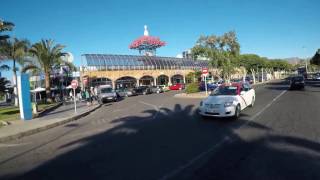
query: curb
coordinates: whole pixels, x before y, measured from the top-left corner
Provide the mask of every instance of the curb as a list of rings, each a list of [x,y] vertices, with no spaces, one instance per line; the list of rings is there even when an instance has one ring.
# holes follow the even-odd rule
[[[81,114],[75,115],[71,117],[58,122],[55,122],[51,124],[49,124],[45,126],[34,129],[28,130],[27,131],[18,133],[14,135],[12,135],[5,137],[0,138],[0,143],[6,142],[7,141],[19,139],[23,137],[29,136],[55,127],[71,122],[77,120],[88,115],[92,112],[101,107],[101,105],[98,105],[98,106],[92,109]]]

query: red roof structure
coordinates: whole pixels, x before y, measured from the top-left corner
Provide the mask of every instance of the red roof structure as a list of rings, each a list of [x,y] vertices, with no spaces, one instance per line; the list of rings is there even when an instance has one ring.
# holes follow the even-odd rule
[[[150,37],[147,28],[146,24],[144,27],[145,28],[144,32],[144,36],[142,36],[132,42],[129,46],[130,49],[134,49],[139,50],[140,54],[144,53],[142,54],[149,56],[155,55],[156,51],[156,49],[166,45],[166,43],[165,42],[160,40],[160,38],[151,36]]]

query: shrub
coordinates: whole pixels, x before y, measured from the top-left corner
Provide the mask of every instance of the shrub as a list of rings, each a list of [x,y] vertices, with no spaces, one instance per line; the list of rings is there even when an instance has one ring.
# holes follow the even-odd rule
[[[199,88],[199,87],[198,83],[192,83],[188,85],[187,85],[186,89],[186,93],[188,94],[191,93],[195,93],[200,91]]]

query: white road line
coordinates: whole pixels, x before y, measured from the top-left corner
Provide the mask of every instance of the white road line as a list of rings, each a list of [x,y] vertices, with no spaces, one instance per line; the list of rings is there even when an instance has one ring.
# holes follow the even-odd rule
[[[0,148],[3,147],[10,147],[23,146],[30,144],[31,144],[30,141],[29,143],[25,143],[15,144],[0,144]]]
[[[160,180],[166,180],[172,178],[184,170],[189,167],[193,164],[200,159],[204,157],[218,148],[223,144],[228,141],[234,141],[228,136],[226,136],[226,137],[216,144],[212,146],[207,150],[201,153],[189,161],[185,164],[180,166],[174,170],[166,174],[162,177],[161,176]],[[284,94],[285,94],[286,90],[284,90],[262,109],[253,116],[247,122],[243,124],[235,130],[237,130],[247,125],[248,124],[260,115],[267,109],[278,99]]]
[[[152,107],[156,110],[159,111],[159,110],[158,106],[142,101],[138,101],[141,103]]]

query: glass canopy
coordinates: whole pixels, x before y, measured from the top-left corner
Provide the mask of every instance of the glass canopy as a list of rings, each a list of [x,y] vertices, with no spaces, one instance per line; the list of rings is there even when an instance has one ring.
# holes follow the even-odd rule
[[[124,55],[118,55],[96,54],[84,54],[82,56],[86,66],[91,70],[119,70],[130,69],[134,70],[135,69],[173,69],[200,69],[204,67],[208,67],[209,63],[208,61],[202,60],[195,61],[191,59],[187,58],[160,57],[158,56],[146,56]]]

